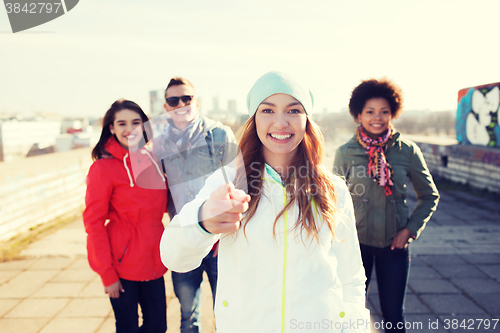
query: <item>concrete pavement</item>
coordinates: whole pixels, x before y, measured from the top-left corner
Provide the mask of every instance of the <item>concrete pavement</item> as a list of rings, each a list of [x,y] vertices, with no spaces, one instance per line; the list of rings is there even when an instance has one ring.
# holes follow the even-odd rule
[[[105,293],[99,276],[90,269],[86,256],[86,237],[82,220],[77,220],[34,243],[20,253],[23,259],[0,263],[0,333],[67,333],[110,333],[115,332],[113,312],[108,298]],[[167,299],[167,310],[168,332],[179,332],[180,318],[179,303],[173,292],[170,271],[165,276]],[[202,283],[202,328],[209,333],[215,333],[211,293],[208,281]]]
[[[412,262],[406,308],[409,332],[463,332],[473,330],[477,332],[500,332],[500,221],[500,204],[494,200],[463,192],[441,192],[442,196],[438,209],[419,239],[411,245]],[[55,333],[59,332],[86,333],[114,333],[114,319],[110,303],[103,291],[100,279],[89,267],[86,259],[84,223],[80,220],[74,222],[34,243],[21,252],[23,259],[0,263],[0,332],[5,333]],[[173,293],[170,276],[167,272],[166,278],[167,294],[168,332],[179,332],[179,304]],[[204,281],[203,292],[203,325],[207,332],[215,333],[209,284]],[[374,330],[382,327],[375,279],[368,296],[368,306],[371,311]],[[409,197],[410,206],[415,204],[415,198]]]
[[[500,332],[500,247],[500,203],[490,198],[459,191],[441,191],[441,199],[437,210],[417,241],[412,244],[410,250],[412,255],[408,290],[405,304],[408,332],[476,332]],[[372,283],[367,300],[371,312],[374,326],[380,326],[381,318],[376,283]],[[417,203],[413,190],[408,188],[408,201],[410,208]]]

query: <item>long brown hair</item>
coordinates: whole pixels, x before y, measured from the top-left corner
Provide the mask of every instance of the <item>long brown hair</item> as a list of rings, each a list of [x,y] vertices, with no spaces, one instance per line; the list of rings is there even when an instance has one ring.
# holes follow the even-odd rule
[[[323,216],[332,234],[334,235],[334,217],[337,210],[335,206],[337,199],[335,187],[326,168],[322,164],[324,156],[324,139],[319,127],[308,116],[304,138],[297,148],[297,152],[291,167],[295,170],[307,169],[306,175],[299,171],[289,175],[285,182],[286,191],[290,199],[286,205],[275,218],[273,229],[274,236],[278,219],[297,201],[299,210],[298,218],[293,228],[299,229],[302,237],[304,231],[313,239],[319,240],[319,231],[321,227],[321,215]],[[241,150],[246,175],[246,179],[237,176],[236,187],[246,180],[250,197],[249,208],[242,222],[244,235],[246,225],[255,214],[260,201],[263,184],[262,176],[264,172],[265,162],[261,150],[262,144],[257,135],[255,113],[235,134]],[[237,175],[245,175],[242,171]]]
[[[102,158],[102,155],[106,152],[104,147],[111,136],[117,137],[111,133],[110,129],[110,125],[114,123],[115,118],[115,114],[120,111],[127,109],[136,112],[140,116],[143,123],[144,130],[143,131],[143,137],[144,143],[148,143],[152,136],[152,132],[148,117],[144,112],[139,105],[132,101],[124,99],[119,99],[112,104],[105,114],[102,123],[102,129],[99,141],[93,149],[91,155],[94,161]]]

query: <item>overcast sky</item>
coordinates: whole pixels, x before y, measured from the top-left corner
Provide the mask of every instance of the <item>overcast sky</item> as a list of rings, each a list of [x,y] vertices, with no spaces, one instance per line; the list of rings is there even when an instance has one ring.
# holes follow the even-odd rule
[[[164,88],[170,77],[179,75],[188,78],[195,86],[207,111],[211,109],[213,96],[219,95],[221,107],[225,108],[227,99],[236,99],[239,112],[246,112],[245,97],[255,80],[268,71],[276,69],[291,71],[303,78],[315,95],[315,112],[340,110],[347,106],[351,90],[365,78],[387,76],[403,87],[406,110],[456,110],[457,94],[460,88],[500,81],[498,59],[500,52],[498,25],[500,14],[500,1],[420,0],[283,1],[267,0],[263,1],[149,0],[81,0],[73,10],[53,21],[20,33],[12,34],[5,8],[0,8],[0,112],[52,112],[75,116],[101,116],[115,99],[122,98],[134,100],[149,112],[149,91]]]

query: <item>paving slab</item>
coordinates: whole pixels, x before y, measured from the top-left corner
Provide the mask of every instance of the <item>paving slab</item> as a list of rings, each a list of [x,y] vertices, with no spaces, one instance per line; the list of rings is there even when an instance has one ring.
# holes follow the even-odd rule
[[[412,244],[412,252],[418,254],[434,254],[439,253],[436,248],[442,247],[447,250],[446,254],[468,254],[473,250],[478,253],[493,253],[500,254],[500,248],[500,226],[460,226],[455,223],[448,226],[427,226],[422,233],[419,239]]]
[[[78,297],[82,298],[91,297],[89,298],[102,297],[108,299],[107,295],[105,294],[103,285],[102,284],[101,279],[97,275],[96,273],[96,277],[92,280],[82,289],[78,295]]]
[[[452,283],[464,291],[469,294],[476,293],[493,293],[500,294],[500,284],[492,279],[470,278],[458,278],[456,279],[451,279]]]
[[[0,327],[2,328],[2,332],[9,333],[37,333],[48,323],[50,318],[0,318]],[[59,331],[60,332],[67,332],[65,331]],[[56,331],[50,333],[55,333]]]
[[[89,264],[88,260],[85,256],[85,258],[78,258],[71,264],[65,269],[69,270],[81,270],[79,269],[91,270]]]
[[[55,318],[48,323],[40,332],[41,333],[69,332],[74,333],[94,333],[99,327],[103,323],[104,319],[100,318]]]
[[[469,298],[470,297],[481,306],[489,313],[493,315],[496,314],[500,314],[500,293],[485,293],[477,294],[473,293],[469,294]],[[493,317],[500,319],[499,315]],[[500,331],[500,322],[498,327]]]
[[[16,259],[18,260],[14,260],[5,262],[0,262],[0,271],[19,271],[27,269],[27,268],[38,260],[39,259]]]
[[[479,213],[478,217],[482,224],[484,224],[486,225],[488,221],[489,223],[488,224],[491,225],[498,225],[498,217],[491,213],[485,212],[487,213]],[[496,213],[496,215],[499,215],[499,213]]]
[[[89,268],[85,269],[72,269],[66,268],[66,270],[62,271],[51,280],[51,282],[89,282],[95,278],[97,274]]]
[[[1,317],[6,313],[8,312],[18,304],[22,301],[19,299],[0,299],[0,317]]]
[[[476,245],[472,244],[472,245],[462,247],[461,251],[457,251],[458,254],[470,253],[475,254],[483,254],[498,253],[497,249],[493,248],[489,245],[484,244],[480,245]]]
[[[100,297],[102,298],[96,298],[74,299],[70,301],[67,305],[57,316],[57,318],[78,317],[82,318],[89,317],[108,317],[112,312],[109,299]]]
[[[469,224],[464,220],[458,219],[455,217],[449,216],[451,217],[446,218],[442,218],[437,221],[436,221],[439,226],[469,226]]]
[[[453,284],[448,281],[440,279],[428,279],[414,278],[410,278],[409,284],[409,288],[411,288],[415,293],[420,294],[459,294],[462,292],[456,288]]]
[[[467,263],[459,256],[457,255],[443,255],[439,253],[436,253],[432,255],[426,255],[418,256],[429,265],[432,266],[439,266],[437,267],[446,266],[453,266],[465,264]]]
[[[500,254],[465,254],[459,256],[466,261],[471,264],[477,265],[486,264],[499,264],[500,262]]]
[[[74,260],[73,258],[53,257],[49,257],[45,258],[41,258],[34,263],[34,264],[29,267],[30,270],[59,270],[64,269],[70,265]]]
[[[86,258],[86,234],[84,230],[83,222],[80,220],[76,220],[75,222],[71,223],[64,227],[36,242],[21,252],[21,256],[33,257],[56,256],[69,257],[73,258],[77,257]]]
[[[0,298],[23,298],[29,296],[35,292],[46,282],[55,276],[59,271],[23,271],[8,282],[0,286]]]
[[[107,317],[96,332],[97,333],[112,333],[116,332],[115,327],[115,320],[114,315],[112,315]],[[167,323],[167,332],[171,332],[169,331],[168,330],[169,328]]]
[[[410,261],[411,259],[410,273],[410,275],[412,271],[412,267],[417,268],[415,267],[420,267],[422,266],[427,267],[428,265],[423,258],[423,257],[424,256],[412,253],[411,254],[411,256]],[[412,252],[412,249],[413,245],[410,246],[410,251]]]
[[[424,314],[431,313],[431,310],[424,304],[422,302],[417,295],[411,294],[407,294],[405,298],[405,312],[407,315],[412,314]]]
[[[461,226],[466,226],[468,225],[466,221],[457,218],[452,216],[444,216],[442,217],[437,217],[435,221],[432,223],[428,225],[431,226],[435,226],[433,225],[440,226],[454,226],[452,225]],[[434,220],[434,216],[433,216],[431,221]]]
[[[37,298],[48,298],[71,297],[75,297],[82,291],[86,284],[82,282],[73,283],[67,282],[58,282],[56,283],[46,283],[33,294],[32,297]]]
[[[0,285],[10,280],[16,275],[20,272],[15,270],[14,270],[11,270],[7,271],[0,271]]]
[[[441,295],[425,294],[420,296],[424,303],[431,309],[434,314],[486,314],[484,311],[469,299],[463,295],[459,294],[455,295]]]
[[[493,265],[479,265],[476,267],[480,268],[478,269],[485,273],[490,277],[495,280],[500,281],[500,264],[497,264]]]
[[[7,318],[50,318],[56,315],[62,308],[68,304],[70,300],[69,298],[63,299],[26,299],[21,302],[17,305],[3,317]]]
[[[469,264],[461,264],[463,265],[443,266],[435,266],[435,269],[445,277],[448,278],[484,278],[484,279],[488,278],[488,275],[482,272],[475,267]]]
[[[426,265],[416,266],[412,259],[410,270],[410,279],[422,279],[439,278],[442,276],[432,268]]]

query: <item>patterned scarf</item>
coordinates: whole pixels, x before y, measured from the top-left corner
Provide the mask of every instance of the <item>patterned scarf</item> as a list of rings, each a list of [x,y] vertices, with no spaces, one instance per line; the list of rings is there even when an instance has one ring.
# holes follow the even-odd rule
[[[187,151],[192,148],[202,134],[203,130],[200,117],[196,115],[196,117],[187,127],[182,130],[177,129],[174,124],[174,123],[170,118],[167,120],[169,124],[166,129],[166,134],[169,139],[176,144],[178,148],[180,153],[186,158]]]
[[[363,148],[369,156],[369,158],[367,174],[375,179],[378,184],[385,187],[385,195],[388,196],[392,193],[391,187],[393,186],[393,172],[392,168],[387,161],[384,152],[387,142],[393,137],[394,127],[390,125],[386,133],[382,136],[375,140],[370,138],[366,133],[366,131],[362,125],[356,129],[356,140]]]

